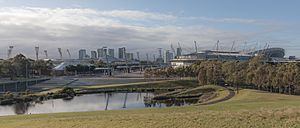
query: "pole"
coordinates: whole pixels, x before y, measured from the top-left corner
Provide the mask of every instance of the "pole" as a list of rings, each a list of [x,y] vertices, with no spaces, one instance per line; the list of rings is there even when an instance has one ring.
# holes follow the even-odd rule
[[[128,93],[126,93],[125,96],[124,105],[123,103],[123,108],[126,108],[126,105]]]
[[[197,42],[195,41],[194,40],[195,46],[196,53],[198,53]]]
[[[109,98],[109,94],[107,92],[106,105],[105,110],[109,109],[108,108]]]

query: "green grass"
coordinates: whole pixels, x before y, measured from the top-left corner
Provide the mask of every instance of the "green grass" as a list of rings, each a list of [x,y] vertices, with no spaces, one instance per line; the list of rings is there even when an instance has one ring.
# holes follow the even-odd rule
[[[75,90],[88,89],[99,89],[116,88],[134,88],[138,87],[140,88],[144,86],[145,87],[151,85],[162,85],[160,84],[168,85],[169,83],[176,82],[175,80],[160,80],[162,81],[157,81],[141,82],[132,83],[122,84],[118,84],[102,85],[98,85],[84,86],[76,87]],[[48,93],[54,93],[62,89],[63,87],[59,88],[54,88],[49,90],[36,93],[33,94],[35,95],[44,95]]]
[[[122,110],[89,112],[71,113],[48,114],[36,115],[14,116],[0,117],[0,128],[78,128],[105,128],[109,127],[116,128],[139,128],[143,127],[156,128],[166,127],[173,128],[189,128],[187,127],[196,128],[213,128],[217,127],[228,128],[237,127],[241,128],[256,127],[266,128],[273,127],[300,127],[300,97],[296,96],[291,96],[279,94],[274,94],[258,91],[245,89],[240,91],[240,93],[233,98],[227,101],[211,105],[203,106],[197,106],[179,107],[159,109],[143,109],[120,111]]]
[[[184,88],[189,87],[193,87],[197,86],[197,81],[195,80],[161,80],[163,81],[158,81],[140,82],[135,83],[121,84],[103,85],[84,86],[83,86],[79,88],[86,89],[95,89],[112,88],[141,88],[158,87],[162,88],[165,87],[182,87]]]
[[[264,108],[272,109],[274,108],[293,107],[300,107],[300,97],[298,96],[287,95],[271,93],[261,91],[244,89],[246,90],[241,90],[239,94],[231,99],[227,101],[217,104],[209,106],[206,106],[207,109],[212,110],[252,110]]]

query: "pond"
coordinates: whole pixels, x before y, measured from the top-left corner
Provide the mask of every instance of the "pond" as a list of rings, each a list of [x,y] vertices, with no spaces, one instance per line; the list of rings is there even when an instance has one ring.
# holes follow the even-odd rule
[[[77,96],[72,99],[61,99],[49,100],[41,102],[19,103],[14,105],[4,106],[0,106],[0,116],[14,115],[35,114],[49,113],[72,112],[83,112],[87,111],[110,110],[124,110],[128,109],[151,108],[162,108],[176,106],[183,106],[192,104],[197,101],[191,100],[172,100],[160,102],[151,102],[147,101],[147,97],[152,97],[155,95],[151,93],[109,93],[111,94],[105,93],[101,94],[91,94],[87,95]]]

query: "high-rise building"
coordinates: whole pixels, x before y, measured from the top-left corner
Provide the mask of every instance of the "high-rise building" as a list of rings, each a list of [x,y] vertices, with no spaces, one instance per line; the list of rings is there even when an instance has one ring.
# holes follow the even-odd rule
[[[159,57],[157,58],[163,58],[162,55],[162,48],[159,48]]]
[[[170,63],[170,60],[173,59],[173,53],[172,53],[168,50],[165,51],[164,59],[164,63]]]
[[[135,58],[133,56],[135,55],[132,53],[126,53],[126,60],[133,60]]]
[[[98,50],[97,48],[98,58],[100,58],[104,57],[104,53],[102,48],[99,48]]]
[[[125,59],[126,52],[126,48],[124,47],[118,49],[118,54],[119,56],[118,55],[119,59]]]
[[[140,60],[140,53],[139,52],[135,53],[137,54],[137,60],[141,61]]]
[[[102,50],[103,48],[103,52],[104,56],[109,55],[108,51],[108,47],[103,47]]]
[[[107,56],[105,55],[109,55],[108,52],[108,48],[107,47],[103,47],[99,49],[97,49],[98,54],[98,58],[101,58]]]
[[[108,53],[110,53],[108,55],[112,57],[115,57],[114,50],[115,49],[108,49]]]
[[[181,48],[177,48],[177,51],[176,56],[181,56],[182,54],[182,49]]]
[[[85,59],[86,59],[87,53],[86,55],[86,50],[85,49],[81,49],[80,51],[79,49],[79,59],[82,59],[80,60]]]
[[[95,51],[91,51],[91,59],[97,59],[97,52]]]

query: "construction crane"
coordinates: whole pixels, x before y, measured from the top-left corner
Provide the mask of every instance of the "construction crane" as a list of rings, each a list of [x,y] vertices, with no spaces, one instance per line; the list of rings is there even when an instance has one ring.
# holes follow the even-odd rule
[[[39,47],[37,45],[35,48],[36,56],[36,60],[40,59],[39,58]]]
[[[176,52],[171,42],[171,49],[174,54],[176,54]]]
[[[14,46],[9,46],[8,53],[8,59],[12,58],[11,57],[11,56]]]
[[[58,48],[59,56],[60,54],[60,58],[62,61],[62,55],[63,57],[62,53],[62,49],[60,48]]]
[[[178,47],[181,48],[180,42],[178,42]]]
[[[158,48],[159,52],[159,58],[162,58],[162,48]]]
[[[178,46],[176,56],[181,56],[182,52],[182,49],[180,43],[178,41]]]
[[[46,58],[47,60],[48,58],[48,52],[49,51],[45,50],[44,51]]]
[[[69,49],[67,49],[67,53],[69,57],[69,59],[71,59],[71,55]]]
[[[196,53],[198,53],[197,42],[195,41],[194,40],[195,46]]]
[[[234,50],[235,42],[234,40],[230,51],[233,51]]]
[[[147,64],[148,65],[149,60],[149,56],[147,52],[146,54]]]
[[[137,60],[140,60],[140,53],[139,52],[135,53],[137,54]]]
[[[218,39],[216,46],[216,51],[219,51],[219,45],[220,41]]]

